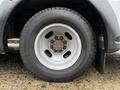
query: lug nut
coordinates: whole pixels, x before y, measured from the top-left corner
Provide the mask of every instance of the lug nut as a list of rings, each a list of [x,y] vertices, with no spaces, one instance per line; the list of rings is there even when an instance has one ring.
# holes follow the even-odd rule
[[[68,47],[64,46],[63,49],[66,49]]]
[[[53,49],[53,45],[51,45],[50,48]]]
[[[61,53],[63,50],[58,51]]]
[[[52,43],[54,43],[54,40],[49,41]]]
[[[54,49],[54,52],[58,52],[58,51]]]
[[[58,40],[58,36],[55,36],[54,39],[57,40]]]
[[[61,40],[65,39],[61,36],[58,38]]]
[[[62,42],[65,44],[67,44],[67,41],[65,40]]]

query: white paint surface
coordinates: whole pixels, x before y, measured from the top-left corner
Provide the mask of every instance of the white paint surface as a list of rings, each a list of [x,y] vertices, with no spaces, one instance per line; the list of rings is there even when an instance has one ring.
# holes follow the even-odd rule
[[[0,5],[1,5],[4,0],[0,0]]]
[[[120,26],[120,0],[108,0],[108,1],[113,9],[116,15],[117,19],[119,23],[119,28]]]

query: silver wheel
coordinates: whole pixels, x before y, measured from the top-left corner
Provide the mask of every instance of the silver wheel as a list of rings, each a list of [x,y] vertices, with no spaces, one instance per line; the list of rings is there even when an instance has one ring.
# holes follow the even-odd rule
[[[65,24],[57,23],[53,24],[51,24],[45,27],[41,30],[40,31],[37,36],[35,40],[34,47],[35,52],[36,56],[40,62],[42,64],[48,68],[54,70],[63,70],[68,68],[75,64],[79,57],[80,57],[82,48],[81,40],[79,36],[75,30],[71,27]]]

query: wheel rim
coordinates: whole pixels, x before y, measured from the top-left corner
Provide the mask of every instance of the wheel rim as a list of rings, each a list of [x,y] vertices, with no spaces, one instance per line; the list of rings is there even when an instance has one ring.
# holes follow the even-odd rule
[[[66,69],[70,67],[76,63],[81,54],[82,47],[81,40],[79,36],[75,30],[71,27],[65,24],[57,23],[53,23],[55,24],[51,24],[45,27],[41,30],[40,31],[37,36],[35,40],[34,47],[35,52],[36,56],[41,64],[45,66],[50,69],[55,70],[62,70]]]

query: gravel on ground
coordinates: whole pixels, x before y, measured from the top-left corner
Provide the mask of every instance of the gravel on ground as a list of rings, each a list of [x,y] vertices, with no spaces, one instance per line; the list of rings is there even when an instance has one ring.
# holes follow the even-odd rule
[[[75,80],[71,82],[63,83],[55,83],[43,81],[39,79],[25,68],[19,55],[13,54],[5,55],[1,55],[0,58],[0,90],[120,90],[120,53],[114,53],[116,54],[111,54],[107,55],[107,59],[106,57],[107,63],[105,73],[106,74],[101,74],[97,72],[95,68],[91,66],[91,68],[81,76]]]

